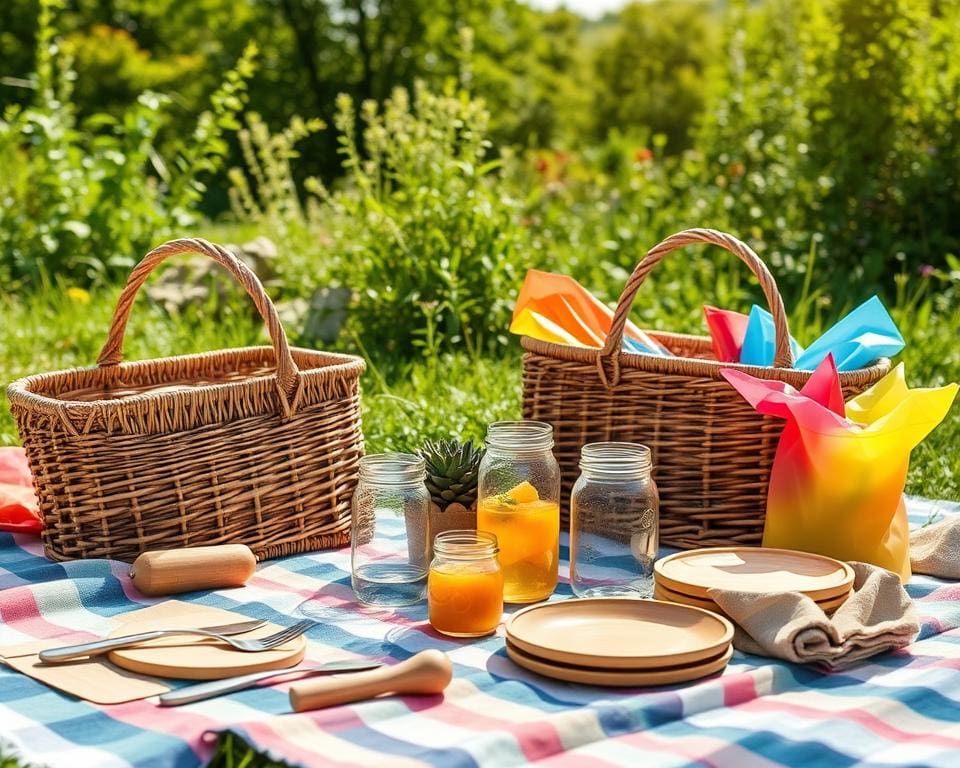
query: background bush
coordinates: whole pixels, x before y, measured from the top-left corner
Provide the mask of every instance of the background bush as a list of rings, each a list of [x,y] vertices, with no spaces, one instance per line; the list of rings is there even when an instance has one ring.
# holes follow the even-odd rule
[[[223,133],[236,127],[236,116],[243,107],[245,82],[252,72],[255,47],[249,47],[212,96],[210,109],[201,113],[191,136],[165,157],[157,151],[157,138],[171,97],[145,90],[118,115],[98,112],[81,121],[73,95],[77,77],[69,50],[56,35],[53,16],[60,7],[59,0],[41,0],[35,74],[28,80],[33,98],[26,106],[10,105],[0,119],[0,239],[0,276],[8,284],[36,287],[54,279],[84,283],[113,278],[128,271],[143,252],[178,229],[197,224],[198,205],[205,189],[202,179],[219,168],[227,152]]]

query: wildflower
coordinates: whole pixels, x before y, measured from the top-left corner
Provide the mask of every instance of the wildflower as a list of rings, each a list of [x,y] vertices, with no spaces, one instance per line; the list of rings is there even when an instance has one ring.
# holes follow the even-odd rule
[[[924,264],[919,267],[918,272],[921,277],[928,278],[932,276],[936,272],[936,268],[930,264]]]
[[[90,294],[85,289],[78,287],[69,287],[66,292],[68,298],[77,303],[84,305],[89,304],[90,300]]]
[[[638,163],[647,162],[653,160],[654,154],[652,150],[645,147],[637,149],[634,153],[634,161]]]

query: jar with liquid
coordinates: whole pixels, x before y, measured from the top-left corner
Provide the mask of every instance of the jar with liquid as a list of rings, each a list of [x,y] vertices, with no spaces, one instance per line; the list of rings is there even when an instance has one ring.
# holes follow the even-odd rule
[[[425,484],[425,461],[420,457],[412,454],[389,453],[364,456],[360,459],[358,484],[351,504],[351,582],[357,598],[362,603],[379,606],[403,606],[417,603],[425,599],[429,545],[427,537],[430,496]]]
[[[630,443],[604,442],[585,445],[582,449],[580,462],[581,474],[571,492],[570,541],[570,577],[572,591],[579,597],[601,597],[618,596],[651,597],[653,590],[653,567],[658,550],[659,500],[657,488],[652,478],[651,454],[646,446]]]
[[[443,634],[456,637],[478,637],[493,633],[499,625],[503,610],[503,574],[498,558],[498,545],[496,536],[488,532],[473,530],[452,530],[438,534],[434,539],[432,560],[428,577],[428,598],[429,620],[434,629]]]
[[[479,466],[477,528],[494,534],[498,539],[504,582],[503,600],[508,603],[529,603],[546,599],[554,590],[557,583],[559,558],[559,528],[560,470],[553,453],[553,431],[551,425],[534,421],[493,422],[488,428],[485,454]]]

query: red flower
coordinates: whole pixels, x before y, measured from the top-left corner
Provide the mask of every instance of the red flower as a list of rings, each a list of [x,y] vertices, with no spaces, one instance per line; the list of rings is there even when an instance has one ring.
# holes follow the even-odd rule
[[[653,151],[648,148],[644,147],[637,149],[634,153],[634,158],[635,162],[640,163],[651,161],[654,157]]]

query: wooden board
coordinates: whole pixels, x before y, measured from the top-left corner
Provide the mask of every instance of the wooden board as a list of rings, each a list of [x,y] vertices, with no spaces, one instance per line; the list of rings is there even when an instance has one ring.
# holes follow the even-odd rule
[[[829,557],[797,551],[754,547],[733,547],[694,550],[676,553],[656,562],[654,568],[656,582],[675,592],[707,600],[707,590],[714,587],[730,590],[761,593],[780,592],[801,592],[816,600],[837,598],[848,593],[853,583],[854,574],[849,565]]]
[[[550,662],[602,669],[646,669],[693,663],[717,656],[731,643],[734,629],[727,619],[697,608],[661,601],[625,598],[588,598],[538,604],[519,611],[510,618],[505,627],[507,639],[520,651]]]
[[[586,667],[562,665],[524,653],[508,640],[506,650],[508,657],[519,666],[540,675],[569,682],[591,685],[615,687],[641,687],[677,684],[699,679],[721,671],[726,667],[733,653],[733,648],[730,644],[719,656],[697,664],[679,666],[660,669],[597,669]]]
[[[185,636],[174,636],[111,652],[109,658],[111,662],[123,668],[137,673],[169,678],[193,680],[214,680],[261,671],[289,668],[299,663],[305,655],[306,641],[302,636],[271,650],[253,653],[240,651],[216,640]],[[121,629],[115,631],[111,636],[179,627],[192,628],[222,624],[222,611],[213,608],[211,614],[196,610],[182,616],[151,620],[125,622]],[[283,628],[276,625],[268,624],[239,637],[247,639],[267,636]]]

